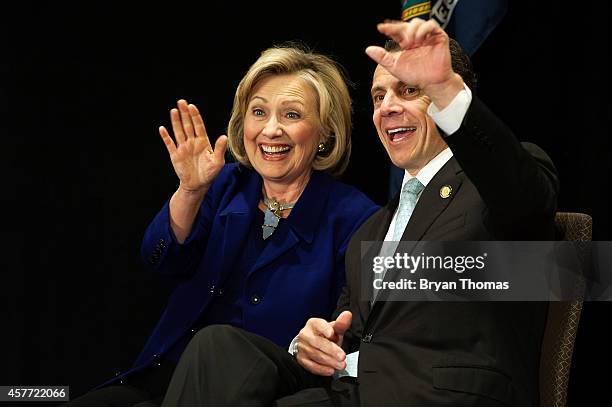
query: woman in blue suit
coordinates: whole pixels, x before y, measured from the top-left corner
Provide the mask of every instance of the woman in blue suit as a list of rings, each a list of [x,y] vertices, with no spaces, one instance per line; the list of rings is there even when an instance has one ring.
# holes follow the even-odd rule
[[[344,254],[351,235],[378,207],[359,191],[334,179],[347,165],[351,149],[351,99],[343,77],[335,63],[325,56],[294,47],[276,47],[264,51],[246,74],[237,88],[227,136],[219,136],[213,148],[207,135],[203,120],[197,108],[181,99],[170,113],[174,140],[164,126],[160,127],[160,133],[180,182],[178,188],[147,228],[142,245],[142,255],[152,272],[181,279],[160,320],[132,368],[99,388],[70,404],[131,406],[147,401],[156,405],[161,401],[172,373],[186,345],[199,329],[214,324],[228,324],[261,336],[285,348],[310,317],[329,318],[345,282]],[[225,164],[224,155],[227,144],[237,163]]]

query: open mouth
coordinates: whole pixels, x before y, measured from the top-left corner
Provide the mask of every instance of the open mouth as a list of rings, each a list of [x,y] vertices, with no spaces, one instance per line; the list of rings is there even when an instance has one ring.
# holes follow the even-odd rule
[[[271,145],[267,144],[260,144],[259,147],[264,159],[271,160],[279,160],[285,158],[288,154],[292,147],[290,145],[278,144]]]
[[[391,142],[394,143],[402,141],[406,139],[416,131],[416,126],[410,126],[406,127],[399,127],[385,130]]]

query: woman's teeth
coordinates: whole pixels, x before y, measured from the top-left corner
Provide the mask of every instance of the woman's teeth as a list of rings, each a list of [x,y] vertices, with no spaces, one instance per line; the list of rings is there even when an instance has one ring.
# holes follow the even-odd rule
[[[286,152],[290,150],[290,146],[285,145],[279,146],[260,145],[261,151],[267,154],[277,154]]]

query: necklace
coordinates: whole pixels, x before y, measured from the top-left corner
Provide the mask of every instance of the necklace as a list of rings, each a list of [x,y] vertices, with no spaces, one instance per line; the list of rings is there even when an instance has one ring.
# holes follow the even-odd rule
[[[270,237],[275,230],[279,223],[281,216],[281,212],[285,210],[290,209],[294,207],[296,202],[283,204],[281,204],[274,198],[268,199],[264,194],[263,201],[267,208],[264,214],[264,222],[262,226],[263,234],[263,239],[265,240]]]

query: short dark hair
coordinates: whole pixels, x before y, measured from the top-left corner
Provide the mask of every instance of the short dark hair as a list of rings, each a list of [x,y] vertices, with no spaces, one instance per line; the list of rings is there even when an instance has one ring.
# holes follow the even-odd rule
[[[457,41],[449,37],[449,47],[452,67],[455,72],[461,76],[465,84],[469,87],[472,92],[476,92],[477,78],[472,66],[469,56],[465,53]],[[384,49],[389,52],[397,52],[401,50],[401,48],[398,43],[392,40],[387,40],[384,46]]]

